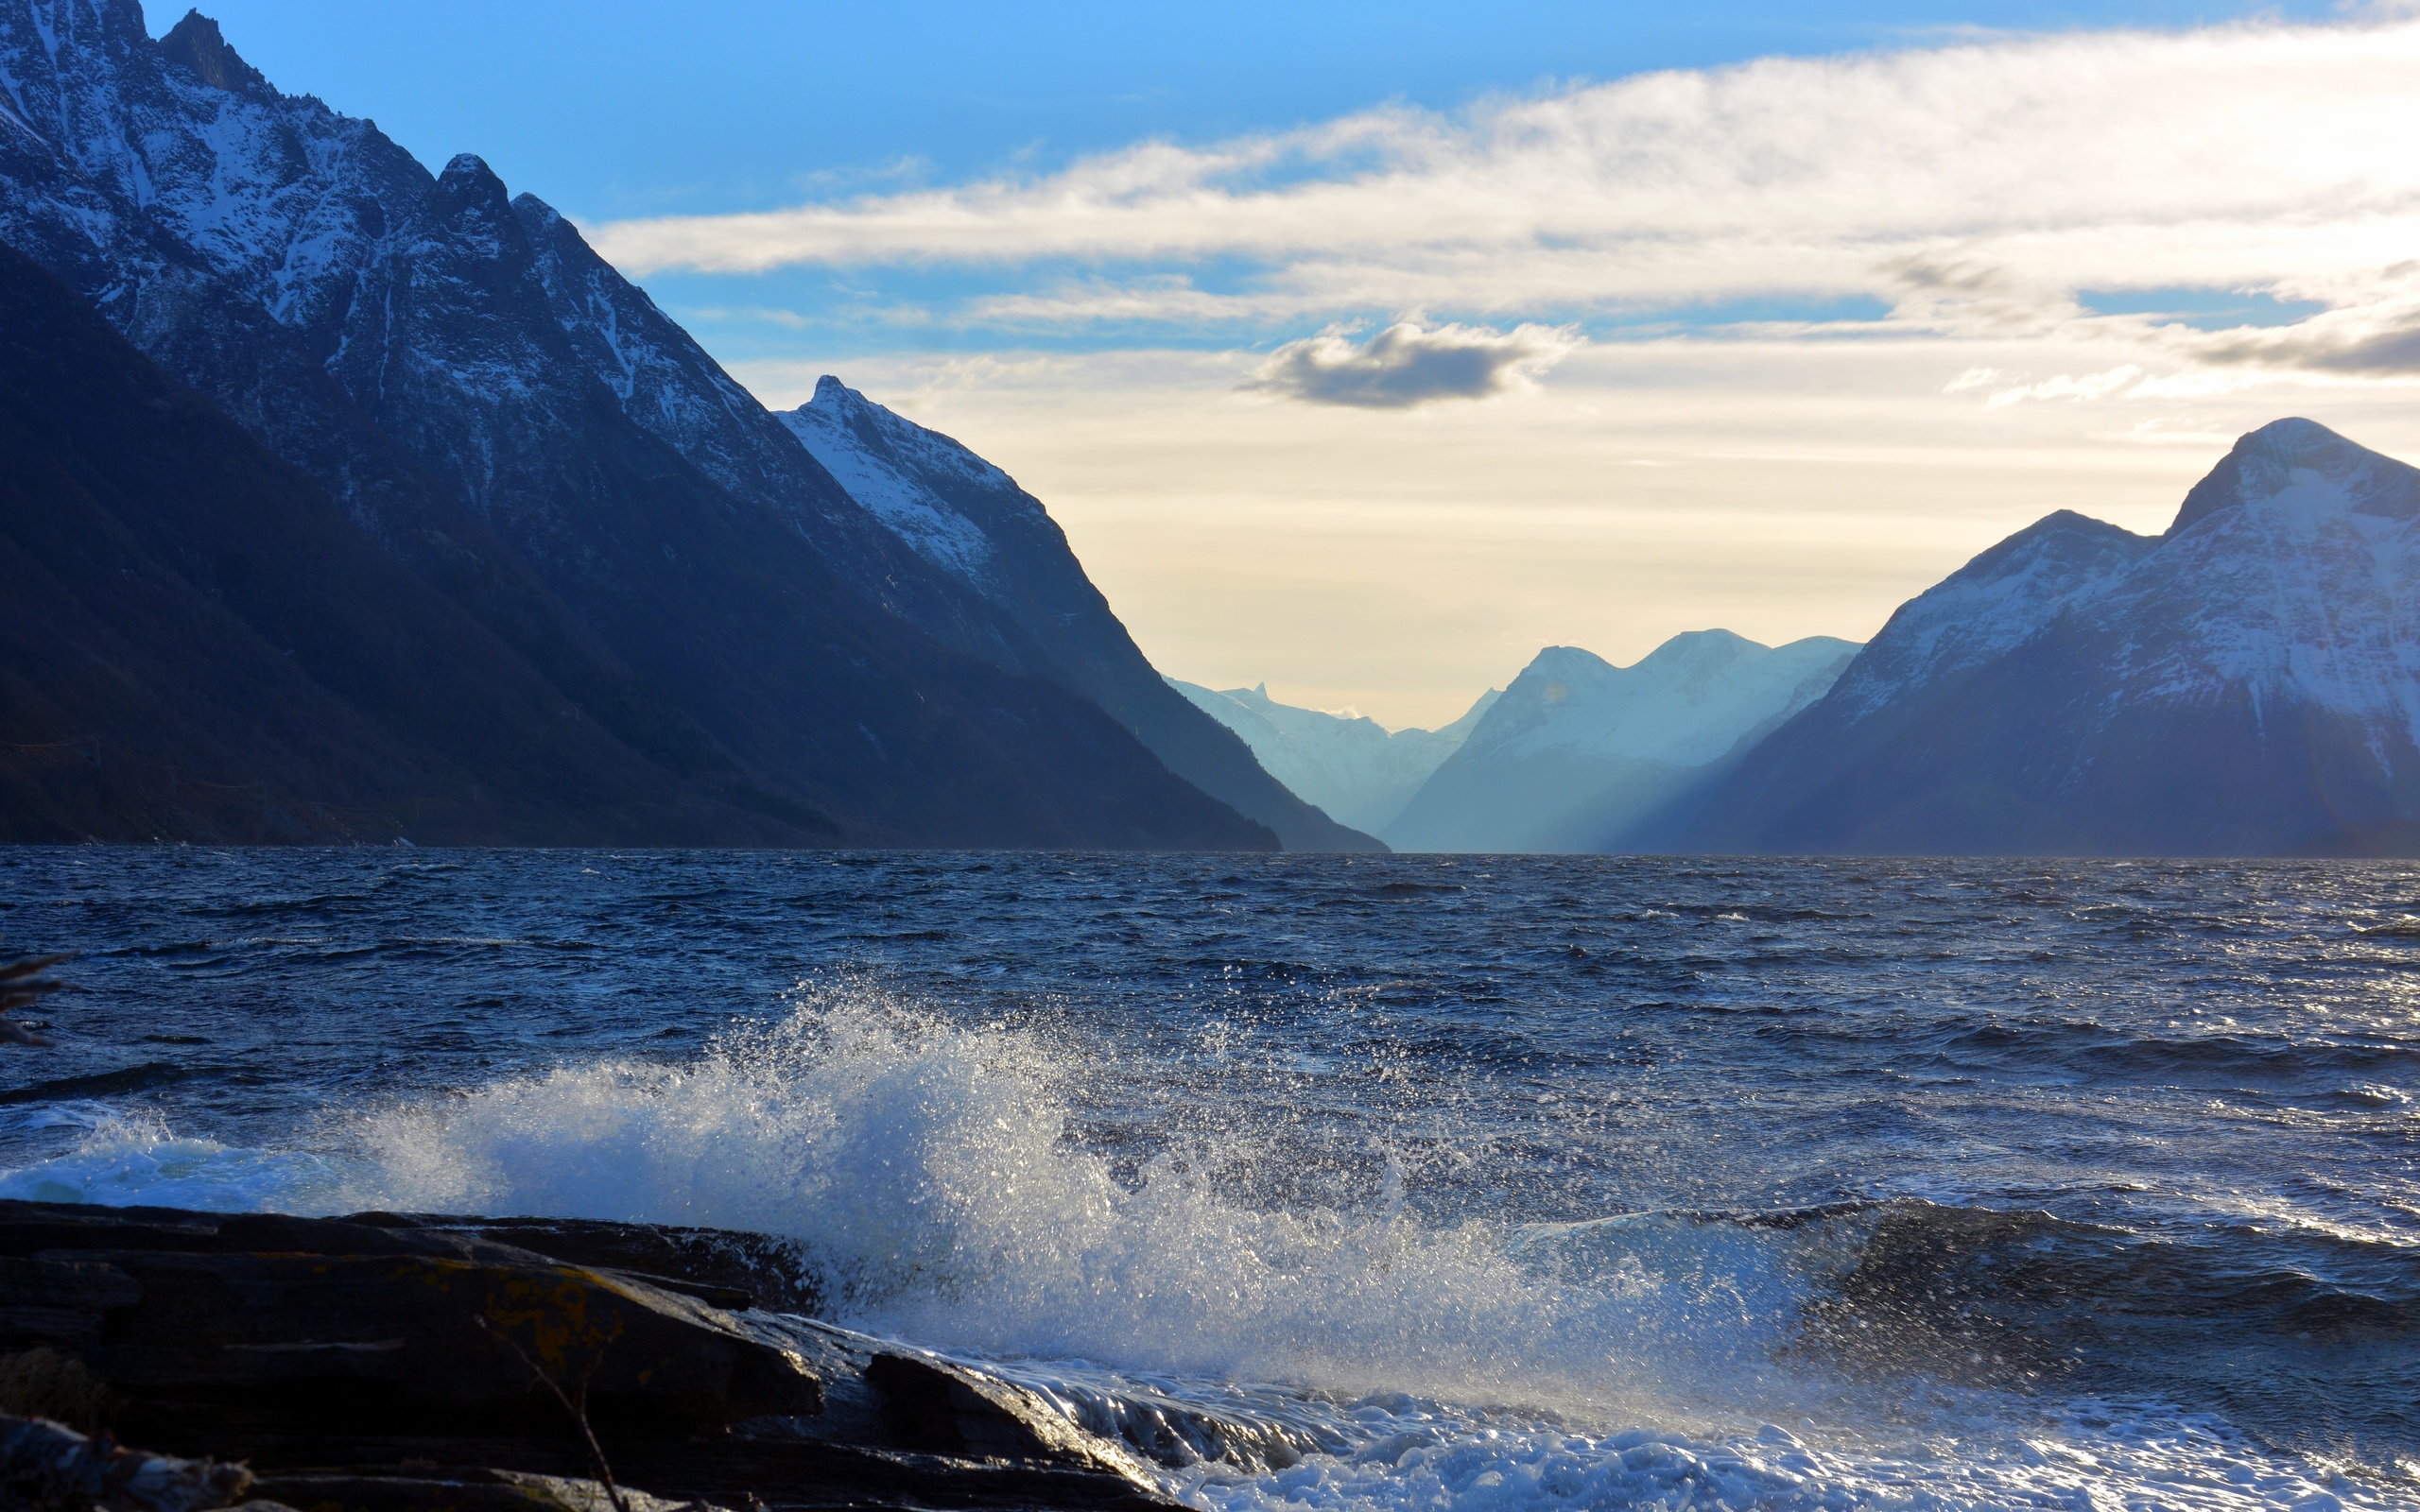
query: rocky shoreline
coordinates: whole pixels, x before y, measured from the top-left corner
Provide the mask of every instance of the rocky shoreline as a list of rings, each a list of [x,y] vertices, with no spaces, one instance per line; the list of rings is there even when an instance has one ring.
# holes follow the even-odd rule
[[[885,1508],[1153,1512],[1172,1506],[1126,1446],[1084,1432],[1035,1393],[998,1377],[813,1320],[819,1299],[796,1256],[775,1241],[718,1230],[568,1221],[364,1213],[335,1219],[0,1201],[0,1506],[398,1512],[448,1509]]]

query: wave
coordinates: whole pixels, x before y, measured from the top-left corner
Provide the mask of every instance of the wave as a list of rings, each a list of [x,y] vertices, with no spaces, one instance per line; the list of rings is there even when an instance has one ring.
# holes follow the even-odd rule
[[[1186,1494],[1214,1504],[1229,1495],[1217,1424],[1248,1424],[1254,1471],[1296,1477],[1303,1503],[1409,1503],[1432,1481],[1462,1504],[1579,1498],[1618,1483],[1793,1504],[1789,1486],[1910,1487],[1930,1473],[1824,1451],[1815,1421],[1905,1440],[1957,1439],[1979,1413],[2073,1414],[2148,1422],[2123,1452],[2218,1430],[2182,1427],[2195,1411],[2219,1411],[2295,1453],[2342,1450],[2359,1465],[2420,1450],[2420,1426],[2407,1420],[2420,1314],[2409,1249],[2342,1240],[2326,1279],[2246,1228],[2197,1247],[2048,1215],[1900,1200],[1781,1211],[1633,1213],[1564,1224],[1423,1220],[1394,1160],[1350,1203],[1304,1199],[1281,1144],[1243,1135],[1168,1140],[1144,1152],[1105,1146],[1078,1114],[1092,1078],[1153,1074],[1028,1029],[959,1022],[855,985],[807,994],[786,1020],[733,1028],[685,1062],[606,1058],[328,1118],[281,1149],[221,1145],[88,1104],[53,1111],[81,1129],[76,1148],[0,1177],[0,1196],[333,1213],[371,1208],[683,1223],[749,1230],[796,1241],[838,1322],[1017,1365],[1098,1431],[1185,1439],[1205,1465]],[[1183,1406],[1257,1383],[1284,1390],[1198,1421]],[[2007,1475],[2058,1478],[2011,1447]],[[1310,1456],[1279,1467],[1281,1441]]]
[[[1102,1072],[1028,1031],[954,1024],[859,988],[819,995],[785,1022],[733,1032],[686,1065],[598,1061],[364,1118],[348,1140],[367,1162],[348,1199],[363,1206],[678,1222],[742,1228],[795,1239],[815,1259],[822,1290],[851,1325],[1007,1354],[1089,1359],[1214,1378],[1278,1380],[1328,1390],[1393,1389],[1587,1409],[1653,1396],[1718,1404],[1742,1371],[1769,1365],[1790,1314],[1791,1270],[1772,1235],[1677,1224],[1612,1274],[1549,1258],[1520,1228],[1478,1220],[1431,1227],[1407,1209],[1404,1169],[1392,1161],[1356,1207],[1250,1200],[1253,1190],[1287,1191],[1282,1152],[1243,1138],[1169,1145],[1142,1158],[1075,1139],[1071,1079]]]

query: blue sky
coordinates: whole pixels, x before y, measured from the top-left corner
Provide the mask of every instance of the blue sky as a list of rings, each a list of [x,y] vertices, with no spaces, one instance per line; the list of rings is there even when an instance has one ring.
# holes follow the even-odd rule
[[[2420,17],[2412,0],[2253,6],[1996,4],[1002,5],[224,0],[213,9],[233,44],[281,87],[372,119],[432,166],[465,149],[562,211],[769,404],[798,404],[826,370],[1000,462],[1044,499],[1146,650],[1173,675],[1404,723],[1443,723],[1547,644],[1580,644],[1625,663],[1676,631],[1720,626],[1763,641],[1870,634],[1895,606],[2001,536],[2059,507],[2156,531],[2237,433],[2302,412],[2384,451],[2420,455]]]
[[[1846,4],[1342,3],[1098,4],[777,3],[743,0],[677,6],[624,0],[219,0],[207,8],[245,57],[286,91],[315,93],[352,114],[370,116],[434,168],[458,150],[478,150],[509,181],[583,219],[758,208],[847,188],[1045,168],[1151,135],[1202,141],[1325,119],[1394,98],[1443,111],[1487,93],[1760,58],[1907,45],[1980,31],[2187,26],[2256,14],[2325,17],[2332,5],[2069,4],[1867,0]],[[163,5],[148,16],[156,34],[183,12]]]

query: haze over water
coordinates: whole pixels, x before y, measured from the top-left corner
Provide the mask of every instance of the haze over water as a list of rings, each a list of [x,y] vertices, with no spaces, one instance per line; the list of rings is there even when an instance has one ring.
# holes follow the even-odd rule
[[[0,1195],[337,1212],[372,1207],[678,1221],[790,1234],[809,1246],[838,1321],[962,1354],[1049,1389],[1097,1431],[1158,1418],[1226,1427],[1160,1454],[1170,1487],[1203,1506],[2398,1505],[2420,1497],[2419,871],[2411,864],[592,852],[77,850],[0,854],[0,919],[13,946],[84,953],[52,1012],[61,1047],[12,1057],[0,1100]]]

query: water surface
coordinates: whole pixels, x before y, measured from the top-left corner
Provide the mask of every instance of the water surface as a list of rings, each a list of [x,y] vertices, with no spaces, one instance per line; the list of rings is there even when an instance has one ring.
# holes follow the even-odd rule
[[[676,1220],[784,1233],[808,1245],[841,1321],[991,1362],[1108,1433],[1159,1409],[1233,1429],[1158,1447],[1173,1489],[1205,1506],[2394,1505],[2420,1503],[2420,876],[2411,865],[190,850],[0,850],[0,941],[83,954],[49,1011],[61,1044],[0,1060],[0,1195],[331,1211],[374,1207]]]

